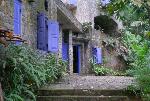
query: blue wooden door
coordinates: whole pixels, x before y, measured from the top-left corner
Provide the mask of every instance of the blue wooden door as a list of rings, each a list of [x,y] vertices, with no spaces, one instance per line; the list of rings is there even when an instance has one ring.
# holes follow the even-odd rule
[[[80,54],[81,50],[81,46],[77,46],[77,61],[78,59],[77,64],[78,68],[77,66],[78,70],[77,72],[80,73],[81,63],[81,52]]]
[[[16,35],[20,35],[21,33],[21,1],[19,0],[14,0],[14,34]],[[20,42],[16,42],[16,44],[20,44]]]
[[[53,53],[57,53],[58,51],[59,35],[59,23],[58,22],[53,20],[49,20],[48,23],[48,51],[52,52]]]
[[[62,42],[62,59],[66,61],[68,61],[69,57],[69,44],[64,42]]]
[[[74,66],[73,69],[74,71],[72,72],[76,73],[80,73],[81,63],[81,52],[80,54],[81,50],[81,46],[80,45],[76,45],[74,46],[73,47],[73,60],[74,64],[73,62]]]
[[[44,13],[39,13],[37,17],[37,48],[40,50],[47,51],[48,49],[48,32],[47,19]]]

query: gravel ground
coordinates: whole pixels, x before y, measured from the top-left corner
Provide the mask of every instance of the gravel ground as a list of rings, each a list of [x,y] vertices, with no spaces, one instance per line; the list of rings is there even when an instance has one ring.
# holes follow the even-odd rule
[[[116,76],[79,76],[76,75],[72,76],[66,76],[60,81],[54,84],[49,85],[45,88],[48,89],[48,88],[50,89],[54,89],[52,88],[59,89],[91,89],[108,90],[119,90],[127,88],[130,85],[135,84],[135,79],[132,77]]]

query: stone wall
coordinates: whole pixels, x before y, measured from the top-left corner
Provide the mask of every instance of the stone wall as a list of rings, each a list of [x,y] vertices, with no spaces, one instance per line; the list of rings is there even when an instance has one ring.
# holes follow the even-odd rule
[[[3,28],[10,29],[8,30],[13,30],[13,0],[0,0],[0,26]]]
[[[117,45],[121,45],[118,39],[118,37],[114,37],[110,36],[109,35],[105,33],[101,33],[102,38],[101,38],[103,53],[103,60],[104,60],[103,62],[105,67],[114,69],[115,70],[125,70],[126,68],[126,64],[124,59],[122,59],[124,58],[120,56],[118,52],[120,46]],[[109,40],[111,39],[111,41],[107,41]],[[113,47],[112,45],[113,43]]]
[[[78,0],[77,5],[77,9],[75,15],[76,17],[81,23],[90,22],[92,23],[92,26],[94,26],[94,17],[98,16],[99,14],[98,6],[96,0]]]
[[[36,48],[36,43],[37,39],[36,41],[37,33],[37,13],[41,11],[43,11],[43,7],[39,6],[39,5],[43,4],[41,2],[41,0],[40,1],[36,1],[32,3],[30,3],[26,0],[22,0],[21,13],[21,35],[23,39],[27,40],[28,44],[34,48]],[[14,15],[14,0],[1,0],[0,3],[0,26],[3,28],[5,28],[13,31],[14,29],[14,21],[13,23]]]
[[[49,0],[48,1],[48,11],[45,10],[44,2],[46,1],[42,0],[35,0],[35,2],[28,2],[28,0],[22,0],[22,7],[21,26],[21,35],[23,39],[27,40],[28,44],[34,48],[36,49],[37,43],[37,14],[40,12],[45,12],[45,13],[49,19],[53,19],[56,20],[61,21],[64,23],[60,25],[60,34],[61,34],[59,38],[59,49],[58,58],[61,58],[62,54],[62,30],[66,30],[65,28],[69,28],[67,30],[72,30],[73,33],[76,32],[82,37],[85,38],[80,32],[82,28],[81,24],[79,23],[91,22],[92,24],[92,31],[88,34],[84,34],[85,36],[87,35],[89,36],[90,34],[89,40],[84,42],[81,42],[83,48],[82,49],[82,68],[83,73],[87,73],[90,72],[90,66],[89,62],[92,57],[91,50],[92,47],[102,47],[101,41],[101,32],[97,30],[94,29],[94,17],[98,16],[99,14],[98,6],[96,0],[78,0],[77,4],[77,8],[75,14],[76,18],[67,10],[65,6],[61,1]],[[14,0],[0,0],[0,25],[1,27],[6,28],[12,30],[14,29],[13,21],[14,17]],[[72,45],[71,43],[80,43],[79,41],[73,42],[75,41],[72,42],[72,35],[70,35],[70,52],[70,66],[72,69],[72,59],[73,57],[71,51],[72,53]],[[59,19],[61,18],[60,11],[64,14],[63,17],[65,17],[65,20],[63,19]],[[69,1],[67,0],[61,0],[65,3]],[[66,26],[70,26],[71,27],[66,27]],[[58,9],[62,9],[58,11]],[[68,22],[64,22],[66,21],[70,21]],[[70,70],[71,72],[73,71],[71,70]],[[78,20],[75,19],[77,18]]]
[[[26,2],[28,1],[22,1],[22,15],[21,20],[22,18],[21,25],[21,34],[23,38],[23,39],[27,40],[28,44],[29,45],[33,47],[34,48],[36,48],[37,38],[36,40],[37,36],[37,10],[36,12],[37,8],[35,8],[39,5],[38,4],[37,2],[31,3]],[[34,9],[36,10],[33,10]]]
[[[102,47],[101,38],[102,38],[101,35],[101,31],[100,30],[92,29],[92,39],[91,37],[92,41],[92,46],[95,47]]]

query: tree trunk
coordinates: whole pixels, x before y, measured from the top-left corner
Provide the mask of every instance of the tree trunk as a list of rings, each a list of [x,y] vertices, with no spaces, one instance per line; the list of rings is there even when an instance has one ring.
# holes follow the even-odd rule
[[[0,101],[4,101],[3,98],[2,90],[1,83],[0,84]]]

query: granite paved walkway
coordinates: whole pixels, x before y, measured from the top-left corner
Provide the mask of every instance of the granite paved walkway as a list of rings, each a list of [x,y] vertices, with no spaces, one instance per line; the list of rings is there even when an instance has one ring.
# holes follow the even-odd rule
[[[135,79],[132,77],[116,76],[65,76],[62,80],[54,84],[49,85],[44,87],[46,89],[92,89],[109,90],[118,90],[125,89],[130,85],[135,84]]]

